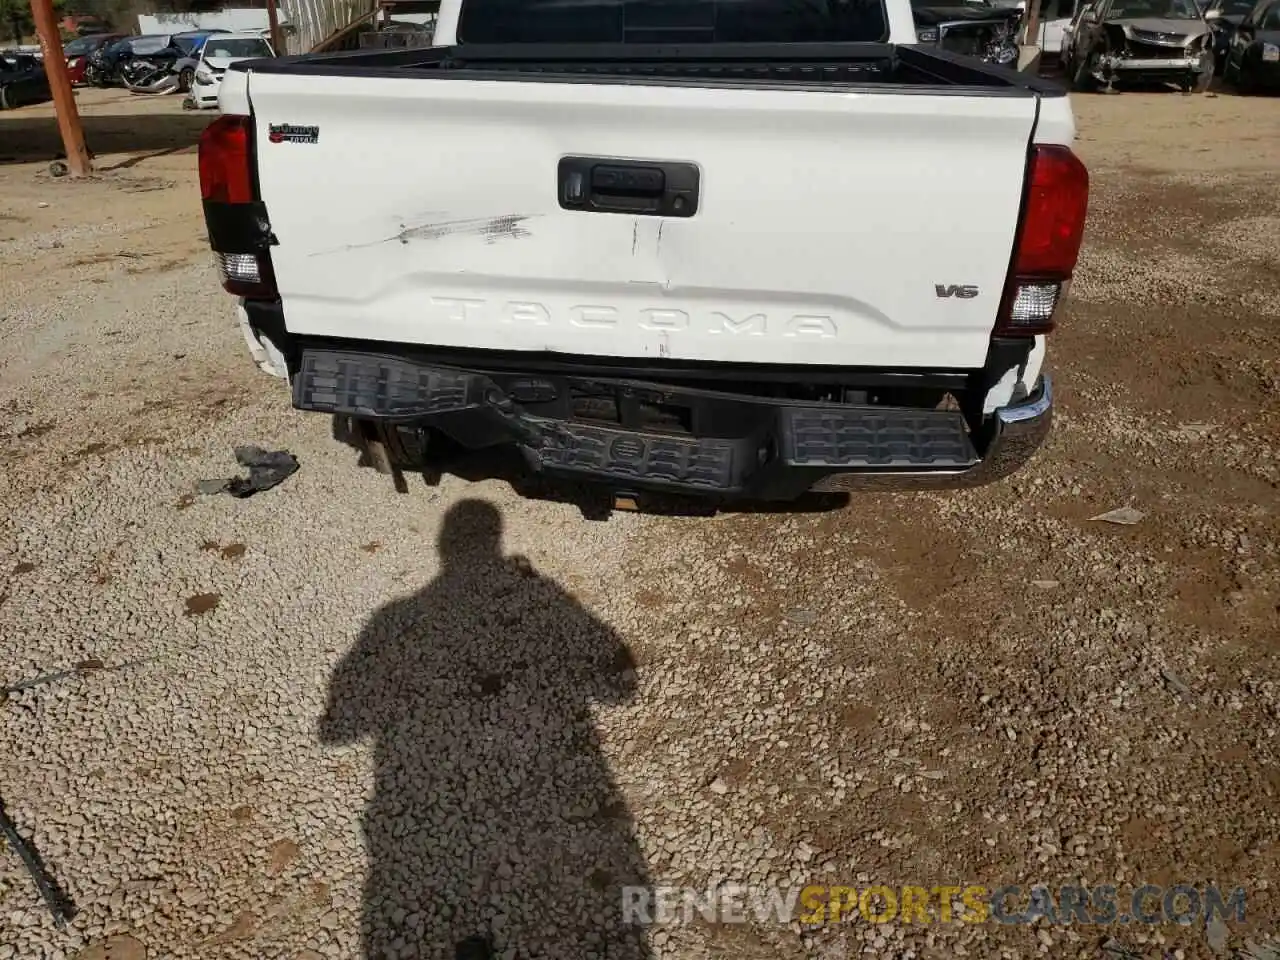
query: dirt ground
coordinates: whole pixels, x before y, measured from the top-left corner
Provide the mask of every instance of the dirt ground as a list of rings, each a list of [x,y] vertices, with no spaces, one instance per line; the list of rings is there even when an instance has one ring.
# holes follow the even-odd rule
[[[504,483],[445,479],[398,494],[252,365],[205,251],[193,149],[203,118],[163,102],[94,91],[79,95],[100,175],[87,183],[48,178],[57,133],[47,107],[0,114],[0,684],[0,797],[78,911],[65,932],[56,929],[16,855],[0,854],[0,959],[445,957],[466,929],[493,930],[498,956],[881,957],[1277,958],[1280,928],[1280,517],[1280,100],[1228,95],[1133,94],[1072,97],[1093,191],[1085,251],[1049,355],[1061,411],[1048,443],[1027,470],[996,486],[955,494],[859,496],[838,512],[687,519],[627,515],[587,524],[572,507],[520,499]],[[604,912],[623,884],[1033,885],[1208,886],[1247,891],[1244,921],[1089,925],[966,923],[671,923],[619,946],[557,917]],[[246,500],[196,494],[197,480],[231,475],[233,444],[289,448],[302,466],[282,487]],[[1142,512],[1134,526],[1089,519],[1123,505]]]

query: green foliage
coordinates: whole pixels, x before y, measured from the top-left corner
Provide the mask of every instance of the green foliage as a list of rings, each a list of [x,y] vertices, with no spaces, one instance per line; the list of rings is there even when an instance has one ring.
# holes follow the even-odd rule
[[[34,23],[29,0],[0,0],[0,43],[9,43],[20,44],[34,35]],[[55,15],[60,18],[64,15],[63,7],[67,0],[53,0]]]
[[[0,0],[0,45],[19,44],[26,42],[35,42],[35,27],[30,4],[31,0]],[[52,0],[55,18],[60,21],[68,15],[85,14],[97,15],[98,11],[91,8],[99,5],[96,0]],[[59,24],[59,31],[63,43],[79,35],[74,31],[69,31]]]
[[[0,0],[0,33],[4,38],[5,42],[22,43],[24,38],[32,33],[34,29],[30,6],[27,0]]]

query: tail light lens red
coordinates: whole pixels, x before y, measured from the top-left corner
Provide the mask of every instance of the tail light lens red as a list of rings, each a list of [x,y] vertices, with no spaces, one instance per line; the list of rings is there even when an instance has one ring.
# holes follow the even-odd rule
[[[224,115],[213,121],[200,136],[198,162],[206,222],[225,290],[246,298],[275,299],[277,292],[269,254],[257,237],[257,227],[265,221],[265,212],[256,195],[252,149],[252,120],[248,117]]]
[[[1018,275],[1069,278],[1077,261],[1086,219],[1089,184],[1087,169],[1068,147],[1055,145],[1036,145],[1033,149],[1021,230],[1015,260],[1015,271]]]
[[[1086,168],[1068,147],[1057,145],[1033,145],[1030,159],[1021,219],[996,334],[1023,336],[1050,332],[1054,324],[1054,315],[1065,284],[1071,277],[1079,255],[1087,213],[1089,180]]]
[[[202,196],[205,201],[239,204],[252,202],[256,199],[254,194],[250,145],[251,133],[250,118],[238,116],[221,116],[212,122],[201,135],[198,150],[198,159]]]

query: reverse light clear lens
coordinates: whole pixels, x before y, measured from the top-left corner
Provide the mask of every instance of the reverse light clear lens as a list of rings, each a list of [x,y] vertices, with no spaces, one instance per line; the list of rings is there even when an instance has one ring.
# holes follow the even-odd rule
[[[939,36],[937,28],[923,28],[916,31],[916,37],[918,42],[923,43],[937,43]]]
[[[1050,321],[1061,296],[1062,284],[1054,282],[1023,284],[1018,286],[1010,313],[1009,324],[1014,327],[1023,326],[1040,326]]]
[[[255,254],[231,253],[217,253],[217,257],[220,270],[224,280],[243,283],[260,283],[262,278],[258,258]]]

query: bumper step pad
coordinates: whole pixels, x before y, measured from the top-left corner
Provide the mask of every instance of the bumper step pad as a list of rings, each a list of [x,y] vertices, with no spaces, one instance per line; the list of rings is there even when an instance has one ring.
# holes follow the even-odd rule
[[[305,410],[343,414],[374,419],[410,419],[465,409],[483,403],[485,381],[481,378],[466,372],[421,365],[400,359],[367,354],[312,350],[303,351],[300,368],[293,382],[294,407]]]
[[[539,421],[529,417],[525,422],[542,423],[542,445],[530,451],[536,467],[551,472],[569,472],[624,481],[632,480],[682,485],[710,491],[729,491],[743,486],[750,468],[755,466],[757,443],[749,438],[744,440],[704,439],[638,433],[602,426],[560,421]]]
[[[850,411],[801,408],[784,410],[784,458],[793,464],[848,467],[964,469],[979,459],[970,440],[963,416],[957,411],[924,411],[884,408],[858,409]]]

